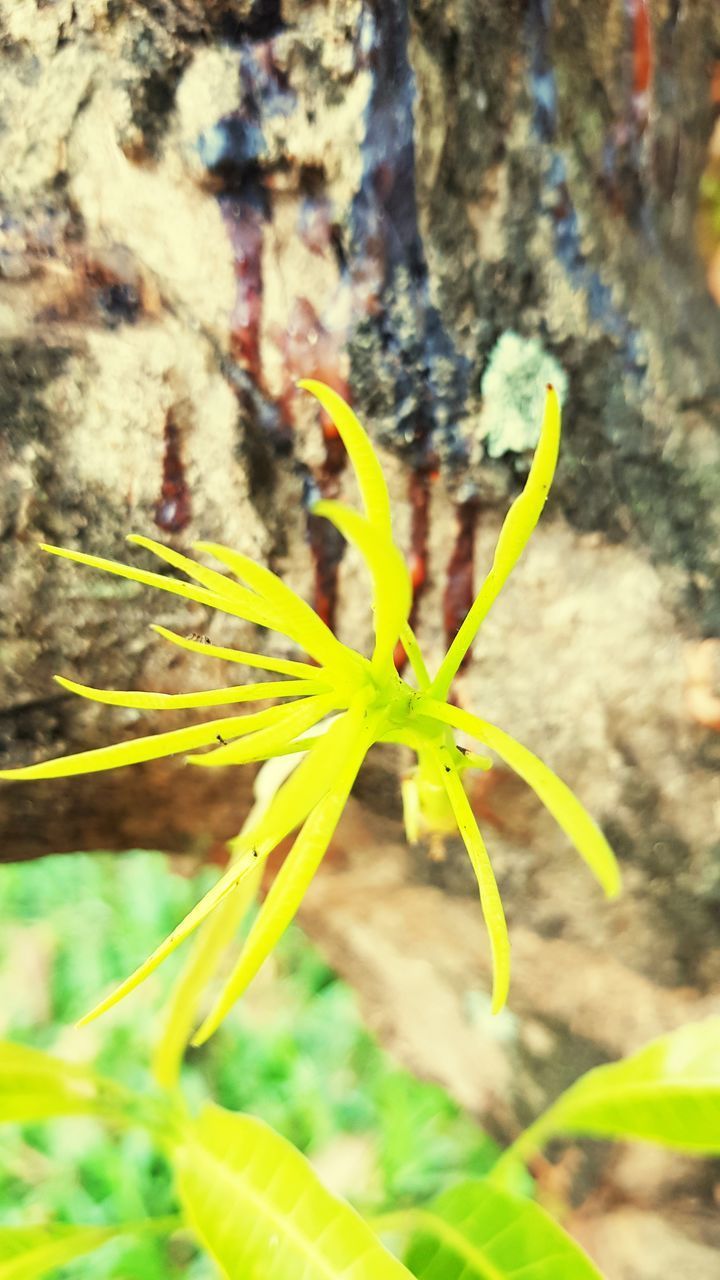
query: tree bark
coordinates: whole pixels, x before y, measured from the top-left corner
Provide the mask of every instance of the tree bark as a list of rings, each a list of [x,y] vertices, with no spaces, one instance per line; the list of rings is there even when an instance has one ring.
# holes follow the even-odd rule
[[[557,484],[535,541],[497,608],[455,692],[460,701],[499,721],[560,770],[609,831],[626,869],[626,896],[604,908],[554,829],[500,768],[473,799],[486,824],[512,924],[532,932],[519,987],[529,992],[537,948],[573,945],[583,974],[603,952],[657,995],[653,1026],[666,1026],[664,987],[705,1001],[719,975],[717,825],[719,582],[718,436],[720,323],[717,244],[698,215],[701,177],[718,162],[716,111],[720,10],[715,0],[507,0],[397,0],[150,2],[0,0],[2,115],[0,546],[3,763],[22,763],[159,728],[161,721],[81,705],[50,684],[56,669],[89,683],[173,691],[220,683],[214,664],[163,648],[146,623],[211,634],[215,643],[258,644],[251,629],[40,555],[39,539],[135,561],[122,540],[132,530],[153,534],[186,551],[195,537],[222,540],[271,563],[355,644],[369,640],[365,582],[336,539],[305,514],[316,492],[352,494],[341,454],[292,383],[315,375],[348,392],[381,449],[416,586],[415,624],[432,660],[438,660],[490,558],[501,519],[527,468],[541,384],[550,376],[565,393],[565,428]],[[201,853],[239,828],[250,797],[247,770],[219,777],[168,761],[75,782],[4,786],[0,800],[0,858],[22,858],[65,849],[149,847]],[[413,857],[409,875],[438,903],[475,894],[461,851],[452,845],[442,866]],[[384,789],[396,804],[396,763],[378,759]],[[574,1034],[569,1001],[543,1014]],[[369,823],[380,792],[374,785],[358,795]],[[582,1044],[602,1003],[600,992],[573,1043]],[[633,1043],[631,1026],[607,1052]]]

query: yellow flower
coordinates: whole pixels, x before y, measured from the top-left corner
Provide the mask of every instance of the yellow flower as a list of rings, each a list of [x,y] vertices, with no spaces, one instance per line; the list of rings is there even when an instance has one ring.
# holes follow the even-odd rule
[[[286,635],[319,665],[270,657],[183,638],[161,627],[153,628],[167,640],[186,649],[278,675],[284,678],[184,695],[101,691],[58,678],[64,688],[101,703],[150,710],[223,706],[272,699],[278,705],[2,773],[6,779],[42,779],[103,770],[204,747],[213,749],[186,757],[193,766],[208,768],[249,763],[298,752],[299,763],[278,789],[270,805],[233,842],[233,860],[226,873],[142,966],[84,1019],[102,1013],[138,985],[294,830],[299,832],[251,930],[237,964],[195,1041],[209,1036],[256,973],[294,915],[330,841],[365,756],[375,741],[401,743],[417,753],[419,767],[402,789],[409,838],[425,831],[448,831],[452,822],[459,830],[476,874],[493,956],[493,1010],[505,1004],[509,982],[509,944],[503,908],[488,855],[461,779],[467,767],[489,767],[486,758],[459,750],[453,735],[458,729],[496,753],[530,785],[577,848],[609,896],[619,892],[618,864],[603,834],[567,786],[534,755],[499,728],[446,701],[453,679],[481,624],[524,549],[543,509],[555,470],[560,434],[560,411],[556,392],[548,386],[540,439],[524,490],[506,514],[489,573],[436,674],[431,678],[408,620],[412,595],[407,565],[393,540],[388,490],[373,446],[353,412],[332,389],[314,380],[298,384],[312,393],[333,420],[354,465],[364,510],[362,514],[336,501],[318,501],[314,512],[328,519],[361,552],[371,577],[375,643],[370,659],[340,642],[315,612],[271,571],[223,545],[198,543],[194,550],[212,556],[230,574],[206,567],[144,536],[129,538],[190,578],[189,583],[70,550],[46,546],[48,552],[181,596]],[[413,686],[398,675],[392,658],[398,640],[402,641],[414,675]]]

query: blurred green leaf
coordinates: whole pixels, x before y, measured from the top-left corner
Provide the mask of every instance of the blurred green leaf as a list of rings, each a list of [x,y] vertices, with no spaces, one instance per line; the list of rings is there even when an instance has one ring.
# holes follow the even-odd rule
[[[130,1097],[112,1081],[106,1080],[81,1066],[69,1063],[25,1046],[3,1041],[0,1045],[0,1123],[34,1121],[51,1117],[84,1114],[128,1120],[127,1108]]]
[[[57,1226],[5,1227],[0,1228],[0,1280],[34,1280],[45,1275],[66,1263],[94,1250],[118,1234],[118,1228],[110,1227]]]
[[[483,1177],[492,1167],[499,1153],[496,1144],[476,1126],[438,1086],[415,1080],[403,1072],[391,1072],[385,1069],[374,1090],[381,1122],[378,1156],[388,1202],[398,1205],[424,1202],[461,1177]]]
[[[566,1091],[502,1156],[491,1175],[496,1184],[506,1185],[507,1176],[518,1161],[529,1157],[552,1136],[563,1134],[584,1134],[600,1138],[649,1141],[695,1155],[709,1155],[720,1152],[720,1018],[689,1024],[657,1039],[626,1059],[591,1070]]]
[[[535,1280],[600,1280],[600,1274],[577,1244],[537,1204],[516,1196],[484,1180],[464,1183],[444,1193],[427,1208],[388,1215],[377,1224],[380,1230],[412,1230],[413,1234],[404,1260],[417,1280],[514,1280],[520,1277]]]
[[[177,1152],[180,1195],[190,1222],[206,1249],[229,1276],[242,1276],[244,1280],[317,1280],[343,1280],[400,1280],[409,1274],[399,1261],[386,1251],[357,1213],[325,1189],[307,1161],[289,1144],[261,1121],[208,1105]]]
[[[710,1154],[720,1151],[720,1017],[685,1026],[652,1042],[637,1053],[620,1062],[597,1068],[583,1077],[562,1096],[546,1115],[555,1132],[583,1132],[616,1139],[638,1138],[690,1152]]]

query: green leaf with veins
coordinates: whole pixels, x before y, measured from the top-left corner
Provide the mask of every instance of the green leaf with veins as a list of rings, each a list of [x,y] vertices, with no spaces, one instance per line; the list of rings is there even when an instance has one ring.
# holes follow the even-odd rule
[[[353,1209],[326,1190],[302,1154],[259,1120],[208,1105],[175,1153],[180,1198],[191,1226],[211,1256],[228,1276],[251,1280],[369,1280],[409,1280],[410,1274],[385,1248]]]
[[[601,1280],[600,1274],[581,1249],[540,1206],[484,1181],[468,1181],[450,1189],[425,1208],[389,1214],[376,1221],[375,1226],[382,1234],[398,1232],[411,1235],[404,1260],[417,1280]]]
[[[19,1044],[3,1041],[0,1045],[0,1123],[27,1123],[59,1116],[86,1114],[125,1123],[138,1122],[134,1107],[142,1100],[113,1081],[97,1075],[83,1066],[74,1064]]]
[[[176,1218],[143,1221],[106,1227],[63,1225],[16,1227],[0,1227],[0,1280],[38,1280],[59,1268],[97,1249],[112,1239],[133,1234],[163,1233],[175,1230],[180,1224]]]
[[[712,1018],[685,1026],[653,1041],[634,1054],[618,1062],[597,1067],[580,1078],[504,1153],[491,1175],[499,1183],[518,1160],[530,1157],[551,1137],[568,1134],[620,1140],[642,1140],[696,1155],[720,1154],[720,1018]]]

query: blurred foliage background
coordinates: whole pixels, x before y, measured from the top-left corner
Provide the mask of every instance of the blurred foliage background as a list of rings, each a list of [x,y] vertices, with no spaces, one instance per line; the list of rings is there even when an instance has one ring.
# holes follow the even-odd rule
[[[480,1174],[489,1168],[498,1148],[443,1090],[396,1068],[363,1027],[352,991],[332,973],[299,929],[293,927],[253,988],[205,1048],[191,1052],[183,1070],[182,1086],[194,1102],[209,1096],[225,1107],[251,1112],[267,1121],[311,1158],[331,1186],[366,1211],[419,1203],[459,1178]],[[99,1070],[140,1090],[153,1087],[148,1066],[159,1005],[184,957],[176,954],[147,987],[81,1034],[71,1025],[103,991],[118,982],[146,956],[149,945],[167,934],[215,877],[209,869],[192,878],[170,872],[163,854],[136,851],[119,860],[108,855],[71,855],[0,868],[0,915],[5,922],[0,947],[0,1034],[70,1058],[92,1055]],[[61,1222],[106,1223],[174,1212],[169,1167],[143,1130],[115,1131],[88,1118],[5,1128],[0,1141],[0,1223]],[[119,1240],[57,1274],[68,1280],[142,1277],[146,1280],[204,1280],[217,1272],[189,1241]]]

